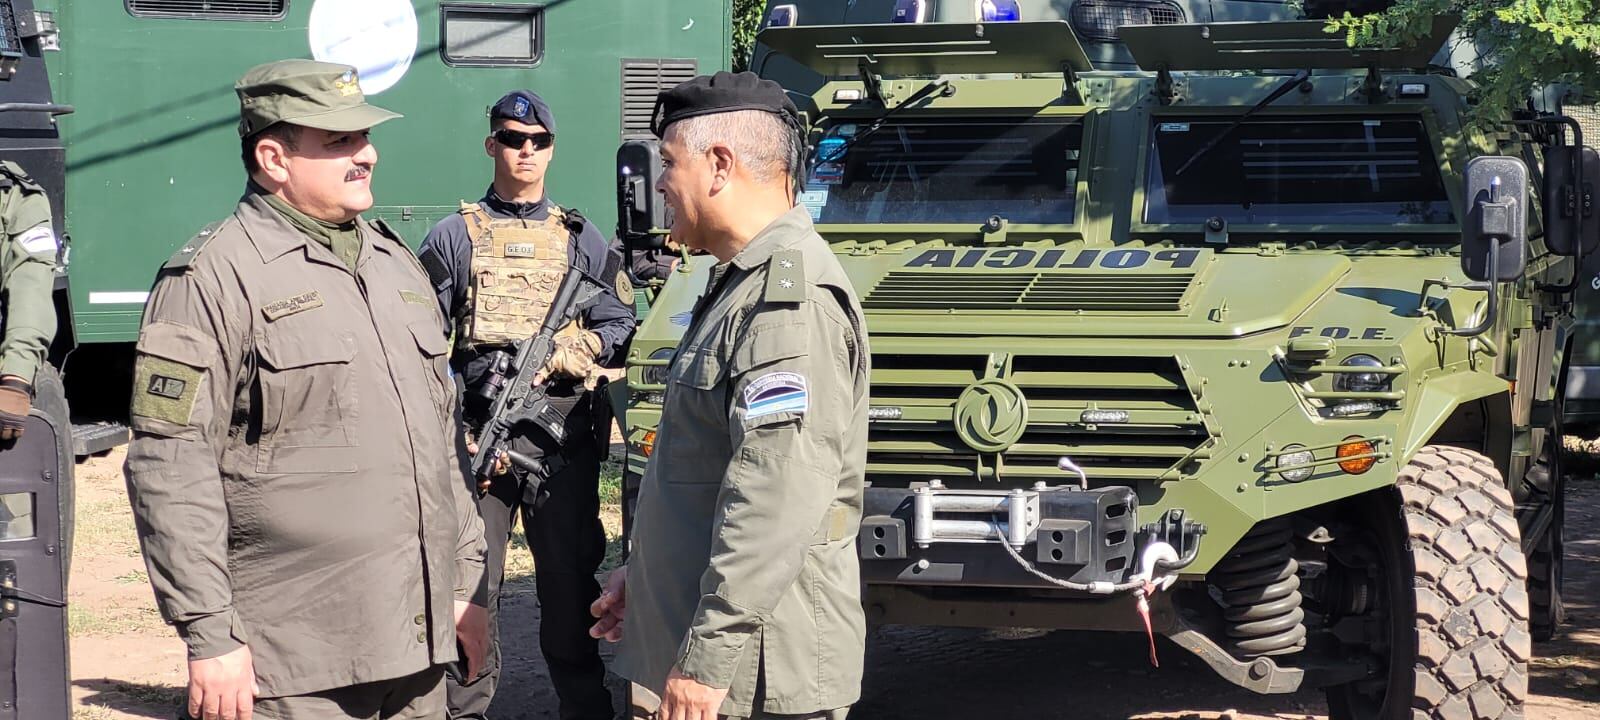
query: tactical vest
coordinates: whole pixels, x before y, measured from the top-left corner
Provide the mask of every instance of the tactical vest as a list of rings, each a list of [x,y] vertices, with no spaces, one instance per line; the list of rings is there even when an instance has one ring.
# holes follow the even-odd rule
[[[512,344],[536,335],[548,312],[569,265],[569,239],[574,232],[568,225],[566,213],[552,204],[548,218],[537,223],[518,219],[493,219],[477,204],[462,203],[460,213],[464,218],[472,247],[470,270],[472,280],[464,310],[457,319],[456,338],[459,347]]]

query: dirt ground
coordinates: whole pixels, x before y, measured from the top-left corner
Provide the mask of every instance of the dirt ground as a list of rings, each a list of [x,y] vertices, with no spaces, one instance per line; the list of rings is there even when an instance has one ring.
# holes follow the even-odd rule
[[[1293,719],[1326,717],[1319,692],[1264,698],[1226,684],[1170,643],[1161,647],[1162,668],[1149,668],[1142,638],[1129,635],[975,631],[890,627],[875,631],[869,644],[865,697],[851,717],[882,720],[988,717],[1070,718]],[[136,542],[121,474],[122,450],[78,465],[78,536],[70,598],[74,720],[171,719],[184,696],[184,647],[158,617]],[[1588,720],[1600,716],[1600,482],[1578,482],[1569,500],[1567,586],[1569,623],[1555,642],[1536,645],[1530,683],[1529,719]],[[532,591],[533,569],[525,547],[515,543],[502,625],[507,667],[492,713],[496,720],[555,720],[555,698],[537,648],[538,608]]]

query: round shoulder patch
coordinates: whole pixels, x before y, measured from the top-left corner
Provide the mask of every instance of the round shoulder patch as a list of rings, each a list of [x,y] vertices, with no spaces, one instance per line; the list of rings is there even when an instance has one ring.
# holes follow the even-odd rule
[[[626,271],[619,270],[616,275],[616,290],[619,298],[626,304],[631,304],[633,300],[634,287]]]

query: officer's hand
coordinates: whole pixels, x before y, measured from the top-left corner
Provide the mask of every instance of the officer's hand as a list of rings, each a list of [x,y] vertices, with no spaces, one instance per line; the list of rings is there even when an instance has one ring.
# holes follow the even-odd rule
[[[502,455],[495,461],[490,478],[479,479],[478,486],[479,492],[487,492],[492,484],[492,478],[507,474],[510,470],[510,464],[509,455]],[[470,456],[476,456],[479,448],[475,440],[469,438],[466,442],[466,447]]]
[[[468,679],[477,677],[486,659],[489,644],[488,617],[486,608],[461,600],[455,600],[456,637],[467,657],[462,659],[466,665]]]
[[[12,375],[0,377],[0,440],[11,440],[21,436],[25,427],[31,406],[31,385],[20,377]]]
[[[717,720],[719,709],[729,690],[710,687],[684,675],[675,667],[669,675],[661,700],[661,705],[656,717],[660,720]]]
[[[251,720],[254,698],[260,691],[254,676],[252,655],[247,645],[217,657],[189,661],[188,711],[191,717],[200,720]]]
[[[556,348],[548,365],[548,375],[554,377],[564,377],[576,379],[586,379],[596,366],[595,360],[603,347],[603,342],[597,334],[574,327],[559,334],[555,338]]]
[[[599,620],[591,627],[589,634],[596,639],[603,638],[611,642],[619,642],[622,636],[626,601],[625,589],[627,570],[625,565],[617,568],[611,573],[601,594],[591,605],[591,614]]]

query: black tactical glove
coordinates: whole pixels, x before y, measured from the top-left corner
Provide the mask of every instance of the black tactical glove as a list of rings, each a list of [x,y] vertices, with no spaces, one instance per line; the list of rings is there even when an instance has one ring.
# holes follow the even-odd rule
[[[0,440],[12,440],[22,435],[30,411],[33,392],[30,384],[16,376],[0,376]]]

